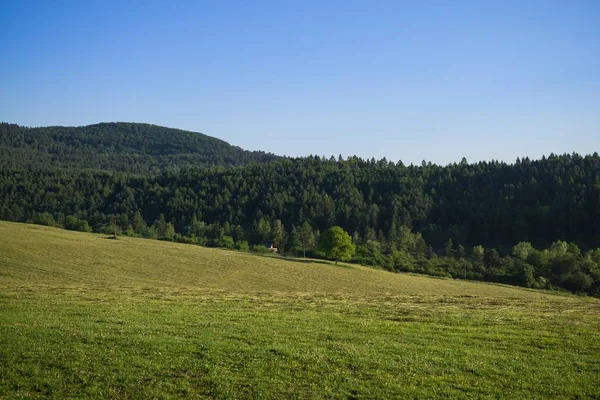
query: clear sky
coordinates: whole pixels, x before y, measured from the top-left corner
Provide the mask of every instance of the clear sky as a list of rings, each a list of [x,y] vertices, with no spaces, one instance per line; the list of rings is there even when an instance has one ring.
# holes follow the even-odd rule
[[[424,160],[445,164],[467,158],[469,162],[496,159],[512,162],[520,155],[538,159],[543,154],[600,151],[600,0],[404,1],[301,0],[245,1],[3,1],[0,14],[0,120],[28,126],[81,125],[112,121],[143,122],[202,132],[244,148],[294,156],[314,154],[372,157],[417,164]]]

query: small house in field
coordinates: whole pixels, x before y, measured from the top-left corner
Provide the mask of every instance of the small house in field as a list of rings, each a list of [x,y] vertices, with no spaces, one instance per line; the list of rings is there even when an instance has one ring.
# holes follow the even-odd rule
[[[274,247],[274,246],[271,242],[270,247],[268,247],[269,251],[274,253],[278,253],[278,248]]]

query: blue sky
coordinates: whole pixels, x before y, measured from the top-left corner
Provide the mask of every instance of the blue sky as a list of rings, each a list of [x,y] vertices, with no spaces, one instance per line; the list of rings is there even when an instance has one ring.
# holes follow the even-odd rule
[[[512,162],[518,157],[540,158],[541,154],[600,151],[600,0],[528,1],[333,1],[98,1],[20,1],[4,2],[0,16],[0,120],[28,126],[83,125],[108,121],[144,122],[202,132],[245,148],[295,156],[314,154],[372,157],[417,164],[424,160],[445,164],[466,158],[470,161],[497,159]]]

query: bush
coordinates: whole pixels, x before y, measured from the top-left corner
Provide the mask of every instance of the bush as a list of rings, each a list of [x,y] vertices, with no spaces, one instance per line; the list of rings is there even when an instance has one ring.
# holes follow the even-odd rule
[[[364,245],[356,246],[356,250],[351,261],[359,263],[363,265],[384,267],[392,270],[393,261],[387,259],[385,255],[381,253],[378,243],[372,241]]]
[[[234,247],[234,241],[232,237],[230,236],[224,236],[220,238],[218,242],[218,247],[221,247],[229,249],[233,249]]]
[[[117,235],[121,235],[122,233],[121,229],[117,225],[116,229],[115,229],[115,225],[111,224],[106,224],[108,225],[103,225],[98,228],[96,232],[109,235],[113,235],[115,234],[115,230]]]
[[[574,292],[582,292],[580,293],[587,292],[591,288],[594,283],[593,279],[588,275],[582,272],[577,271],[567,277],[564,282],[564,286],[570,290]]]
[[[247,241],[238,241],[235,245],[235,249],[242,252],[248,252],[249,250],[249,245]]]
[[[254,245],[250,247],[250,250],[255,253],[261,254],[265,254],[269,253],[269,249],[267,247],[260,245]]]
[[[158,237],[156,230],[154,227],[149,227],[145,229],[144,229],[142,233],[142,237],[149,239],[157,239]]]
[[[192,244],[197,244],[197,240],[196,236],[192,235],[193,236],[184,236],[180,234],[176,233],[175,232],[174,239],[175,241],[179,243]]]
[[[396,271],[411,272],[415,272],[415,261],[411,254],[403,250],[393,250],[390,255],[391,260],[393,264],[393,269]]]
[[[64,228],[68,230],[87,232],[88,232],[92,231],[87,221],[78,219],[78,218],[72,215],[70,215],[65,218],[64,224]]]
[[[536,282],[534,276],[534,267],[526,263],[521,263],[523,264],[519,264],[519,268],[517,272],[517,276],[516,277],[517,281],[516,283],[521,286],[527,287],[529,288],[534,286]]]
[[[48,213],[49,212],[45,212],[37,215],[34,221],[35,224],[49,226],[56,226],[56,223],[52,214]]]

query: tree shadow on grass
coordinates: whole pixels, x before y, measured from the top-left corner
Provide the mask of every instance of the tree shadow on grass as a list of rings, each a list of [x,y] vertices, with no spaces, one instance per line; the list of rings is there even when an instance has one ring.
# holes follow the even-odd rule
[[[282,256],[277,258],[280,260],[297,263],[310,264],[314,263],[338,267],[352,269],[353,267],[349,265],[339,263],[337,264],[336,265],[334,261],[315,259],[311,259],[293,258],[285,257]]]

